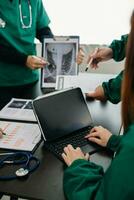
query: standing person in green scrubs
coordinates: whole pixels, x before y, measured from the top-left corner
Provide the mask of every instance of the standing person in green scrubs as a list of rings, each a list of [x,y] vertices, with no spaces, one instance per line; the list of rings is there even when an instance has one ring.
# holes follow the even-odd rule
[[[114,158],[111,164],[105,173],[103,172],[103,168],[87,160],[91,157],[83,154],[80,148],[75,149],[70,145],[64,148],[64,152],[62,156],[64,160],[69,167],[65,170],[64,177],[64,190],[68,200],[77,200],[81,199],[86,200],[120,200],[134,200],[134,186],[133,182],[134,178],[133,172],[134,166],[134,106],[134,10],[131,18],[131,30],[129,36],[127,45],[125,69],[124,71],[121,95],[122,101],[122,117],[124,132],[125,133],[121,136],[114,135],[106,129],[100,126],[93,128],[90,133],[85,137],[89,140],[102,146],[110,149],[116,153]]]
[[[43,5],[42,0],[0,0],[0,95],[0,105],[1,107],[7,103],[12,97],[16,97],[23,98],[26,91],[31,91],[35,85],[39,78],[38,69],[43,67],[48,63],[44,59],[36,56],[36,50],[34,42],[35,38],[37,38],[42,42],[43,38],[47,36],[52,36],[52,33],[49,27],[50,20],[45,10]]]

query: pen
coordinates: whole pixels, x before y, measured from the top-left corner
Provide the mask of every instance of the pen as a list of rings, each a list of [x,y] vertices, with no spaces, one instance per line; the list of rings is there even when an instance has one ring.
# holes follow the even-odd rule
[[[85,71],[87,71],[91,64],[93,60],[93,57],[92,57],[87,65],[85,69]],[[97,53],[99,48],[96,48],[93,54],[93,56]]]
[[[0,132],[2,135],[6,135],[6,134],[0,127]]]
[[[85,71],[87,71],[91,64],[93,60],[93,58],[91,58],[87,66],[86,67]]]

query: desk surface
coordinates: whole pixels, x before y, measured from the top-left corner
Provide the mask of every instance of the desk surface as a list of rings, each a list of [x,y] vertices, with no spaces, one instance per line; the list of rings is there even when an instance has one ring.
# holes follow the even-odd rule
[[[9,181],[0,181],[0,192],[4,192],[2,193],[13,196],[20,197],[27,199],[32,199],[55,200],[64,200],[65,198],[64,196],[62,183],[63,177],[63,172],[64,164],[55,157],[52,154],[45,150],[42,143],[34,154],[40,159],[41,163],[38,169],[27,178],[26,179]],[[98,101],[91,101],[93,102],[88,102],[88,106],[93,119],[94,124],[97,125],[101,125],[113,132],[113,133],[118,134],[120,127],[121,122],[120,117],[120,104],[116,105],[114,105],[108,102],[106,103],[102,103]],[[102,152],[101,153],[97,153],[91,156],[91,161],[101,165],[106,169],[109,165],[111,161],[111,159],[106,153]],[[42,94],[42,93],[38,84],[36,88],[35,89],[35,93],[31,94],[31,98],[39,95]],[[6,172],[8,173],[8,168],[6,168]]]

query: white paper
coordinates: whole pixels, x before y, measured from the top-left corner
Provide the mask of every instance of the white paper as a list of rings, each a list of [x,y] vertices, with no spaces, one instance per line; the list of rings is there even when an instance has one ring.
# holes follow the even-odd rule
[[[57,77],[56,84],[56,89],[59,90],[72,87],[80,87],[82,89],[83,93],[91,92],[95,90],[95,88],[99,85],[103,83],[101,82],[108,81],[110,79],[115,77],[117,75],[113,74],[95,74],[83,73],[79,73],[79,75],[75,76],[63,76],[61,75]]]
[[[37,121],[32,108],[32,100],[24,99],[12,98],[10,102],[0,111],[0,118],[3,119],[19,120],[22,121],[29,121],[33,122]]]
[[[0,140],[0,148],[16,150],[32,151],[33,149],[40,140],[41,139],[41,135],[40,130],[37,124],[24,123],[16,122],[0,121],[0,127],[6,135],[3,135],[1,139]]]

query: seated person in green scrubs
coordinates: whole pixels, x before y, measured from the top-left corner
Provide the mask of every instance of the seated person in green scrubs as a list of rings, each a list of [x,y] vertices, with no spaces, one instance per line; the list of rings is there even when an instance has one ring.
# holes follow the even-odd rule
[[[90,55],[89,56],[88,63],[92,57],[93,62],[92,60],[91,67],[94,68],[98,68],[98,63],[104,61],[108,60],[112,58],[116,61],[120,61],[124,59],[125,57],[125,52],[128,36],[129,35],[125,35],[121,37],[121,40],[114,40],[109,47],[105,48],[98,49],[97,53],[95,55],[94,53]],[[109,100],[113,103],[118,103],[120,100],[121,82],[122,84],[123,71],[115,78],[110,80],[107,84],[105,81],[102,85],[103,86],[98,86],[93,93],[86,93],[87,97],[92,98],[103,101],[105,100]],[[112,93],[109,92],[109,90],[112,90]]]
[[[44,59],[36,56],[36,50],[34,42],[35,38],[37,38],[42,42],[43,38],[47,36],[52,36],[52,33],[49,27],[50,20],[45,10],[43,5],[42,0],[25,0],[27,1],[19,0],[1,0],[0,3],[0,95],[0,108],[6,103],[13,97],[23,98],[26,91],[30,92],[35,85],[39,78],[39,73],[38,69],[43,67],[48,63]]]
[[[97,69],[98,67],[98,63],[101,62],[106,61],[113,58],[116,62],[121,61],[125,58],[126,50],[126,46],[128,38],[128,35],[123,35],[122,37],[121,35],[121,40],[114,40],[109,47],[101,48],[98,49],[95,54],[95,50],[92,54],[89,55],[88,62],[89,63],[92,58],[91,67]],[[103,83],[102,86],[98,86],[93,93],[87,93],[87,97],[92,98],[103,101],[105,100],[109,100],[113,103],[117,103],[120,101],[120,97],[121,85],[123,74],[123,70],[116,78],[112,79],[107,83]],[[112,93],[109,93],[109,90],[112,90]],[[79,62],[82,62],[82,58],[81,61]]]
[[[102,146],[110,149],[116,153],[111,164],[104,174],[102,167],[91,162],[86,160],[91,158],[89,155],[84,155],[79,147],[75,149],[70,145],[64,148],[64,152],[62,156],[64,160],[69,167],[65,170],[63,183],[64,185],[64,191],[66,196],[68,200],[80,200],[78,199],[87,200],[120,200],[133,200],[134,198],[134,183],[133,185],[134,175],[133,171],[134,167],[134,104],[134,42],[134,10],[131,19],[131,29],[128,40],[126,51],[126,57],[125,70],[124,70],[121,94],[122,102],[122,117],[124,132],[125,133],[121,136],[114,135],[106,129],[100,126],[93,128],[90,133],[85,137],[89,140]]]
[[[99,67],[98,64],[100,62],[106,61],[112,59],[113,59],[118,62],[118,61],[122,61],[125,57],[126,51],[126,46],[128,38],[128,34],[121,36],[121,40],[113,40],[113,41],[109,47],[99,48],[89,55],[87,62],[88,64],[92,59],[91,66],[91,67],[95,69]],[[112,79],[107,83],[103,83],[102,86],[98,86],[95,90],[95,91],[91,93],[91,92],[86,94],[87,96],[87,98],[92,98],[103,101],[108,100],[109,100],[113,103],[118,103],[120,100],[120,94],[123,71],[116,77],[117,78]],[[79,54],[77,62],[80,64],[82,63],[84,56],[82,49],[80,52],[79,50]],[[109,90],[112,90],[112,93],[109,93]]]

